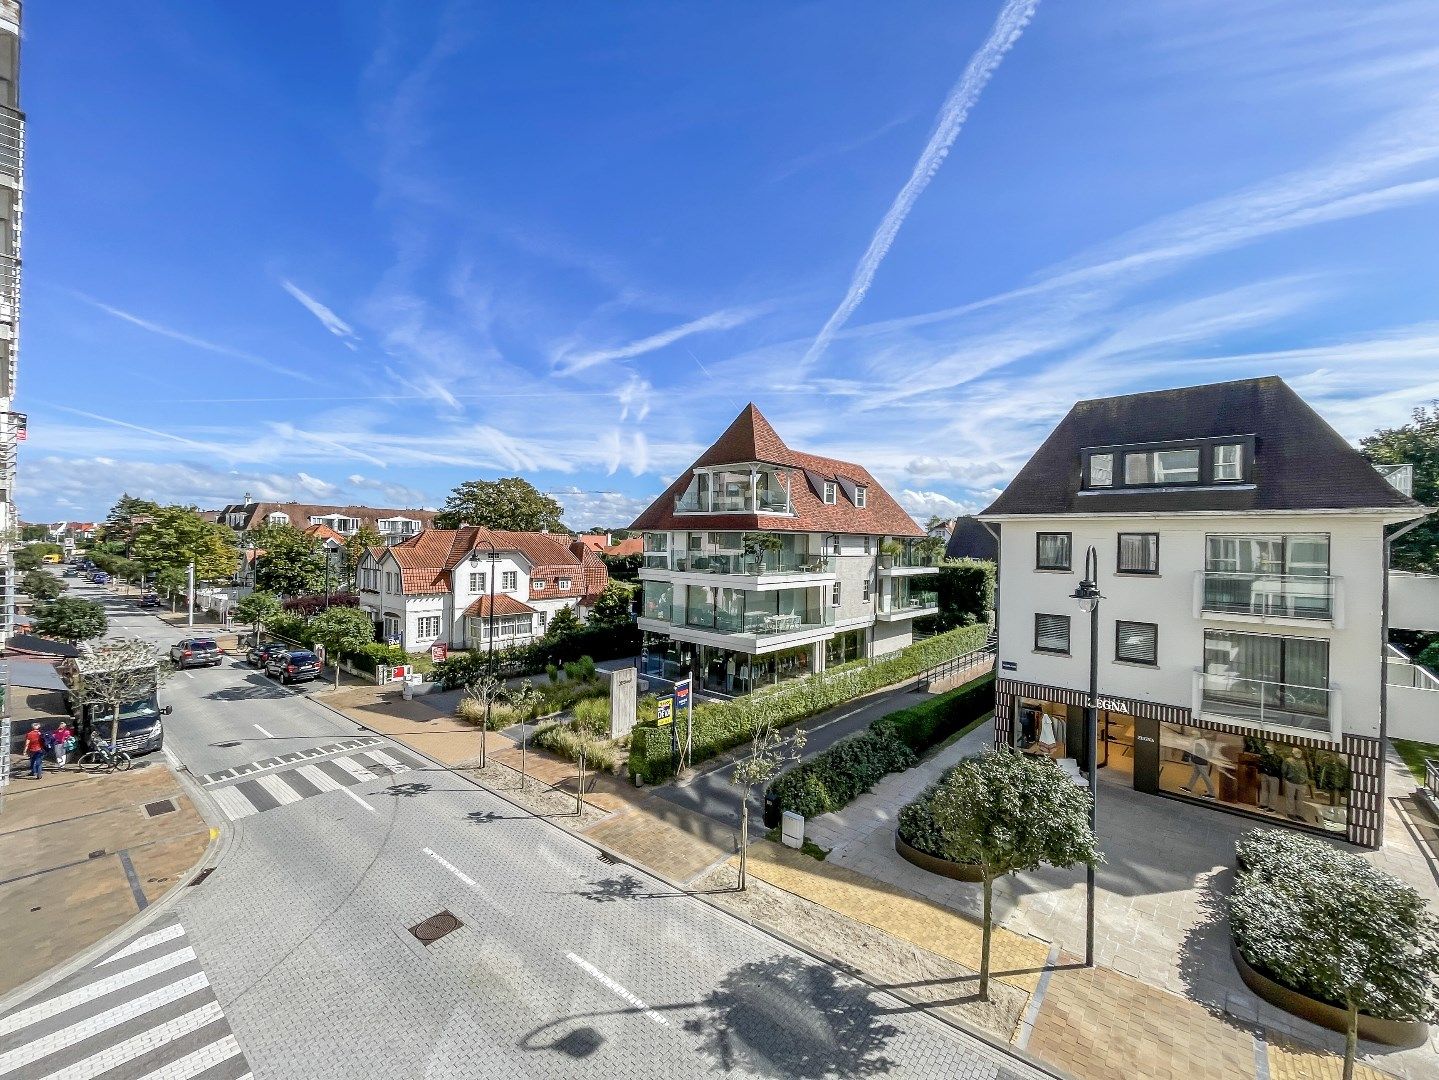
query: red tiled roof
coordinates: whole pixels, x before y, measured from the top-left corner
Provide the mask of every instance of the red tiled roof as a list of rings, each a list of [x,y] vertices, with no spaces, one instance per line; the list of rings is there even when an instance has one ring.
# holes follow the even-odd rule
[[[346,538],[327,525],[320,523],[314,523],[303,529],[304,533],[322,540],[330,540],[343,545]]]
[[[597,551],[602,550],[606,547],[609,541],[608,534],[580,534],[574,539],[589,549]]]
[[[632,537],[617,542],[609,546],[600,549],[601,554],[614,558],[622,558],[643,553],[643,537]]]
[[[553,581],[562,575],[572,578],[572,589],[563,592],[552,586],[544,590],[543,596],[560,598],[581,596],[598,582],[600,590],[608,580],[608,572],[597,556],[578,545],[579,553],[572,549],[569,537],[558,534],[493,530],[468,526],[455,530],[425,530],[413,537],[387,549],[401,568],[403,592],[408,593],[448,593],[452,586],[451,572],[476,551],[484,561],[491,543],[496,551],[518,553],[532,566],[531,576]],[[383,553],[375,553],[376,561],[383,559]]]
[[[764,531],[831,532],[864,535],[923,536],[923,531],[866,469],[854,463],[790,450],[755,406],[750,403],[707,450],[628,527],[633,530]],[[688,489],[694,468],[758,462],[792,467],[790,486],[794,517],[751,514],[675,514],[674,499]],[[838,491],[836,504],[826,504],[810,487],[803,470],[834,481],[841,478],[866,487],[866,508],[856,508],[843,491]]]
[[[536,610],[509,594],[497,594],[494,598],[494,615],[499,616],[532,613]],[[484,596],[477,599],[465,609],[464,614],[469,617],[487,618],[490,613],[490,596]]]
[[[561,565],[536,566],[531,570],[529,600],[562,599],[580,598],[585,592],[585,579],[582,565],[577,563]],[[561,590],[558,583],[561,579],[570,580],[570,588]],[[539,590],[535,589],[535,583],[541,580],[545,581],[545,587]]]

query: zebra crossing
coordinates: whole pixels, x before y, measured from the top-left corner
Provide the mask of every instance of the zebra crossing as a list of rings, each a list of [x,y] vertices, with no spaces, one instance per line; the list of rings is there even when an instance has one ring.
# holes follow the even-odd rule
[[[201,782],[214,803],[231,822],[308,798],[386,776],[393,776],[420,768],[420,763],[377,738],[361,738],[251,763],[201,777]]]
[[[0,1016],[0,1080],[91,1080],[107,1076],[115,1080],[251,1080],[250,1069],[180,922],[175,921],[153,926],[117,951],[57,983],[42,995]]]

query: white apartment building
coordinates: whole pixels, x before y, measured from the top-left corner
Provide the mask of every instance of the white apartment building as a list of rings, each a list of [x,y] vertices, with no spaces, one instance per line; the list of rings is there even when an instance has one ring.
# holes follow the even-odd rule
[[[645,673],[671,679],[691,670],[705,689],[732,695],[855,659],[889,653],[911,643],[913,619],[938,612],[936,595],[915,580],[935,571],[913,545],[924,534],[892,497],[859,465],[790,450],[751,403],[705,453],[629,526],[644,532],[643,601],[639,624],[645,634]]]
[[[528,644],[542,636],[559,608],[570,607],[582,621],[609,579],[602,559],[568,536],[545,533],[510,532],[466,527],[455,530],[426,530],[402,543],[372,548],[361,558],[357,571],[360,605],[372,615],[379,636],[414,653],[440,642],[454,648],[486,649],[493,643],[495,649]]]
[[[21,242],[25,153],[25,115],[20,109],[19,80],[21,4],[16,0],[0,0],[0,644],[9,639],[14,627],[15,587],[11,536],[18,532],[19,522],[15,501],[18,444],[25,439],[26,417],[14,410],[19,346]]]
[[[1078,403],[980,519],[999,532],[997,742],[1087,765],[1086,719],[1091,651],[1090,616],[1073,596],[1093,549],[1100,593],[1097,641],[1100,777],[1146,792],[1208,804],[1270,821],[1329,832],[1372,847],[1383,838],[1384,660],[1387,539],[1398,527],[1430,512],[1394,487],[1280,379],[1263,378]]]

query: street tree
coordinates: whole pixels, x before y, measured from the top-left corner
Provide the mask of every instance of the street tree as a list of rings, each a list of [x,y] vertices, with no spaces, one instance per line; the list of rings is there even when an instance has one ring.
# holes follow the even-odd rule
[[[51,573],[37,569],[26,572],[21,579],[20,585],[22,590],[36,602],[41,602],[55,599],[66,589],[65,584]]]
[[[618,581],[610,581],[596,600],[590,615],[591,624],[613,627],[629,625],[634,622],[632,609],[635,587]]]
[[[292,525],[266,525],[252,533],[256,546],[261,552],[256,561],[256,587],[276,595],[290,597],[319,592],[325,587],[326,555],[317,539]]]
[[[788,738],[776,729],[772,721],[766,720],[757,726],[747,755],[736,762],[732,769],[730,783],[741,790],[741,811],[739,890],[747,889],[747,857],[749,826],[749,806],[751,795],[756,788],[765,789],[787,763],[799,760],[806,741],[805,731],[797,728]]]
[[[129,556],[146,571],[156,573],[163,569],[185,570],[193,561],[196,581],[215,581],[231,578],[236,571],[238,554],[231,531],[220,524],[203,519],[192,509],[176,505],[157,507],[145,516],[148,520],[136,527],[130,545]]]
[[[38,569],[44,563],[40,554],[32,549],[36,546],[33,545],[16,550],[12,558],[15,571],[22,573]]]
[[[931,814],[939,832],[946,859],[979,867],[983,889],[982,940],[979,998],[988,1001],[994,880],[1005,875],[1049,865],[1061,868],[1102,861],[1089,822],[1090,794],[1047,758],[1037,758],[1007,750],[989,750],[960,762],[945,776],[931,800]]]
[[[106,528],[113,529],[122,534],[127,533],[135,516],[143,517],[152,515],[160,509],[159,504],[153,501],[131,496],[123,492],[102,523]]]
[[[464,482],[453,490],[435,520],[436,528],[449,529],[470,525],[499,530],[564,532],[563,507],[558,501],[541,492],[522,477],[509,477],[493,481],[479,480]]]
[[[63,596],[52,601],[37,605],[34,612],[33,623],[36,634],[42,637],[76,643],[100,637],[105,633],[108,623],[104,609],[99,603],[74,597]]]
[[[1395,428],[1381,429],[1359,441],[1361,450],[1375,464],[1411,464],[1413,468],[1413,497],[1422,504],[1431,507],[1439,496],[1439,399],[1414,409],[1410,423]],[[1439,522],[1431,517],[1392,543],[1392,562],[1396,568],[1427,573],[1439,572]]]
[[[120,712],[125,705],[149,698],[174,670],[165,654],[153,643],[137,639],[113,638],[84,650],[74,663],[71,688],[85,704],[104,704],[111,712],[110,744],[118,743]]]
[[[332,607],[315,615],[308,625],[308,632],[318,644],[322,644],[335,669],[335,687],[339,686],[341,654],[356,653],[365,646],[374,642],[374,625],[369,614],[358,607]]]
[[[1322,1001],[1338,1004],[1347,1013],[1344,1078],[1353,1080],[1360,1013],[1397,1021],[1434,1021],[1439,1015],[1439,921],[1418,891],[1352,852],[1343,851],[1316,839],[1288,832],[1257,831],[1240,840],[1246,863],[1228,899],[1229,922],[1238,950],[1248,964],[1285,986]]]
[[[255,644],[258,645],[260,633],[264,625],[270,622],[281,610],[280,602],[274,595],[261,591],[254,591],[237,602],[235,616],[242,622],[253,626]]]
[[[384,539],[375,528],[363,522],[355,533],[346,538],[343,549],[345,581],[351,586],[358,586],[357,573],[359,563],[369,548],[384,546]]]
[[[187,593],[188,585],[188,576],[185,569],[174,567],[167,567],[156,572],[154,586],[157,592],[169,599],[172,611],[174,610],[176,598]]]
[[[20,532],[20,538],[22,542],[33,542],[46,540],[50,534],[47,526],[35,524],[21,525]]]
[[[559,641],[580,631],[582,625],[572,608],[567,605],[558,609],[549,621],[544,638],[553,641]]]

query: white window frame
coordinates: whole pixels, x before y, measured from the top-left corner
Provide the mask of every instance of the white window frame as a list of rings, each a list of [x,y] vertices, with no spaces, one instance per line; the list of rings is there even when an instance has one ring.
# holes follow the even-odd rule
[[[569,590],[572,586],[572,579],[562,578],[558,582],[558,587],[562,590]]]
[[[832,606],[836,608],[840,607],[842,594],[841,586],[841,582],[837,581],[833,583],[832,592]]]
[[[867,504],[867,486],[859,485],[856,487],[854,505],[858,508],[865,508]]]
[[[487,589],[487,581],[486,572],[471,572],[469,575],[469,592],[477,594],[484,593]]]
[[[531,578],[531,591],[543,591],[547,585],[547,579],[535,579]]]
[[[833,505],[837,503],[837,483],[834,481],[824,481],[822,501],[828,505]]]
[[[1232,483],[1242,481],[1244,470],[1244,445],[1240,443],[1215,445],[1212,463],[1212,481],[1216,483]],[[1221,461],[1221,454],[1226,451],[1233,451],[1233,461]],[[1230,469],[1234,470],[1231,476],[1227,474]]]
[[[437,615],[419,615],[416,620],[416,634],[418,638],[435,638],[439,636],[441,629],[441,617]]]
[[[513,592],[517,590],[518,586],[518,575],[517,571],[511,570],[501,571],[501,591],[506,592]]]

